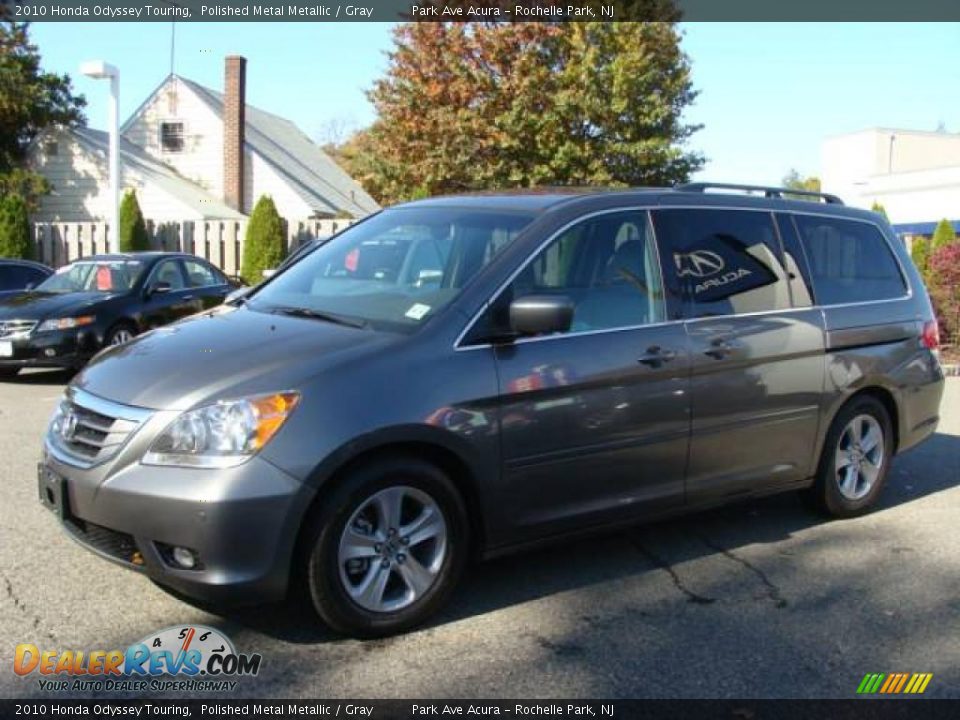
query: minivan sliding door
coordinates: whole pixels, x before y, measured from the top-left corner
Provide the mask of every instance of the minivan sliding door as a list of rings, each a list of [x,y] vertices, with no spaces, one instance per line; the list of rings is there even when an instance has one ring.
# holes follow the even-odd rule
[[[682,208],[657,210],[653,214],[672,318],[684,318],[691,351],[691,445],[686,477],[687,502],[693,505],[763,488],[800,482],[809,477],[817,433],[819,403],[824,371],[824,333],[820,311],[810,308],[810,296],[790,289],[799,269],[794,258],[785,260],[772,214],[754,210]]]

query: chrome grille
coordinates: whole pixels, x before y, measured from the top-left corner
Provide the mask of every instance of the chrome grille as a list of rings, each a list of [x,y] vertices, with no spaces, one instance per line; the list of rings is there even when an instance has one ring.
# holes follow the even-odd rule
[[[56,455],[65,462],[82,467],[90,467],[109,460],[117,454],[131,435],[150,415],[149,410],[116,404],[75,388],[69,388],[48,430],[48,443]]]
[[[0,339],[19,337],[23,337],[29,335],[37,325],[37,321],[29,320],[7,320],[5,321],[0,321]]]

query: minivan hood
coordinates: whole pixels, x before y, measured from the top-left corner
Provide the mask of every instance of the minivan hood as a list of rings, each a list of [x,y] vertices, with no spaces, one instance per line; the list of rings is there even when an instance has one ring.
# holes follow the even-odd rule
[[[49,318],[78,314],[106,300],[113,298],[116,294],[107,294],[100,292],[84,292],[54,293],[39,291],[27,291],[0,299],[0,321],[12,319],[27,320],[43,320]]]
[[[124,345],[107,349],[95,357],[72,384],[96,395],[123,404],[154,409],[183,410],[220,399],[296,389],[303,380],[329,367],[339,360],[396,341],[398,336],[366,329],[354,329],[318,320],[263,313],[241,308],[223,307],[145,334]]]

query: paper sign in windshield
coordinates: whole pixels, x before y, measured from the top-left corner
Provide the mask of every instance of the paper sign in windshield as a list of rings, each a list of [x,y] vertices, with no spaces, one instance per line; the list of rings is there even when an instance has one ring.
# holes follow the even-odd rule
[[[427,315],[427,313],[431,310],[431,306],[420,303],[415,303],[406,311],[405,316],[408,318],[415,320],[420,320]]]

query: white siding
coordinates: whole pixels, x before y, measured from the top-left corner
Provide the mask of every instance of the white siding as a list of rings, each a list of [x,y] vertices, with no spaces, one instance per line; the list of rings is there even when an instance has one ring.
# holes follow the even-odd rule
[[[146,152],[173,168],[182,176],[195,182],[219,199],[223,196],[223,131],[222,122],[215,112],[184,83],[172,75],[146,102],[124,128],[123,135],[128,141],[143,148]],[[165,121],[184,122],[185,145],[183,151],[177,153],[163,152],[160,141],[160,124]]]
[[[43,135],[30,150],[30,165],[47,178],[53,189],[51,193],[41,198],[38,211],[31,216],[36,221],[44,222],[61,221],[65,222],[103,220],[110,215],[109,179],[106,159],[100,154],[90,150],[67,132],[55,131]],[[127,189],[133,188],[137,191],[138,201],[145,218],[160,222],[189,219],[200,219],[200,215],[191,208],[144,179],[141,174],[121,163],[121,195]],[[57,152],[54,156],[47,153],[47,141],[56,141]]]
[[[311,208],[291,188],[285,179],[258,154],[246,149],[245,156],[244,206],[247,214],[251,213],[257,200],[263,195],[271,195],[280,216],[286,218],[308,218],[312,213]]]

